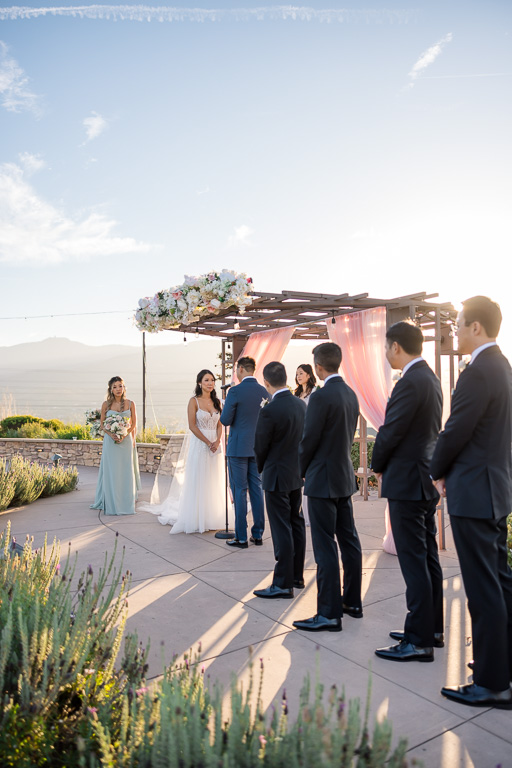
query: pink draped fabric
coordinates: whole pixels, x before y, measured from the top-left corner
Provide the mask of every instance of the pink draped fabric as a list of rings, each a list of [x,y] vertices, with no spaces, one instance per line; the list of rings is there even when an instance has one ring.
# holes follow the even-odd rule
[[[263,385],[263,369],[267,363],[274,361],[280,361],[294,333],[294,327],[287,326],[279,329],[251,334],[240,356],[241,357],[248,356],[254,358],[256,362],[256,370],[255,375],[259,383]],[[234,367],[233,372],[233,382],[237,384],[236,372]]]
[[[341,347],[343,356],[342,365],[342,374],[348,384],[357,394],[362,415],[376,431],[384,421],[386,407],[391,387],[391,370],[385,356],[386,312],[385,306],[337,317],[334,324],[328,321],[327,326],[330,339]]]
[[[343,356],[342,367],[342,374],[349,385],[356,393],[359,401],[361,414],[374,429],[378,430],[384,421],[386,407],[391,387],[391,370],[385,356],[386,310],[383,306],[346,315],[335,319],[335,323],[328,322],[327,326],[330,339],[341,346]],[[385,517],[385,534],[382,546],[387,553],[397,555],[391,530],[388,505],[386,506]]]

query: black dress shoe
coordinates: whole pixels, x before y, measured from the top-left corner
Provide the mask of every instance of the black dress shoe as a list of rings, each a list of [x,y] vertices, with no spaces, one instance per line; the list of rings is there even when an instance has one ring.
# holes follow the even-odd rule
[[[451,700],[467,705],[477,707],[493,707],[503,709],[512,709],[512,691],[510,687],[506,690],[497,692],[473,683],[452,687],[443,687],[441,690],[442,695]]]
[[[246,541],[241,541],[235,538],[235,539],[226,540],[226,544],[231,547],[235,547],[243,549],[248,548],[248,542]]]
[[[302,589],[305,587],[305,583],[304,579],[299,579],[301,580],[294,580],[293,584],[294,588]]]
[[[343,615],[347,615],[356,618],[363,618],[363,611],[362,607],[353,607],[343,604]]]
[[[467,664],[468,668],[473,671],[474,669],[474,660],[470,660]]]
[[[318,614],[313,617],[308,619],[296,621],[293,622],[293,626],[298,629],[309,631],[323,631],[338,632],[342,631],[342,624],[340,618],[330,619]]]
[[[434,633],[433,647],[440,648],[444,647],[444,633]],[[401,642],[404,638],[404,632],[400,630],[401,631],[391,631],[389,634],[390,637]]]
[[[251,536],[249,540],[257,546],[262,546],[263,542],[262,538],[255,538]]]
[[[377,649],[374,653],[381,658],[389,660],[404,662],[412,661],[427,662],[434,662],[433,647],[421,648],[403,640],[398,645],[390,646],[385,648]]]
[[[294,597],[293,589],[283,589],[278,587],[274,585],[272,585],[267,588],[259,590],[256,590],[252,593],[256,596],[262,598],[267,598],[271,599],[276,598],[286,598],[290,599]]]

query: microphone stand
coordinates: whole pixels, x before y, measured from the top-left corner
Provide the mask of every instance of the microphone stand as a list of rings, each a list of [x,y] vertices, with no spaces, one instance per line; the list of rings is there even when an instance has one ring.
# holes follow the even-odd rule
[[[215,538],[227,540],[235,538],[235,532],[229,530],[228,509],[228,490],[229,486],[228,481],[228,459],[227,454],[228,434],[228,430],[226,426],[224,426],[224,435],[225,457],[225,530],[218,530],[215,534]],[[225,385],[220,388],[225,391],[232,385]]]

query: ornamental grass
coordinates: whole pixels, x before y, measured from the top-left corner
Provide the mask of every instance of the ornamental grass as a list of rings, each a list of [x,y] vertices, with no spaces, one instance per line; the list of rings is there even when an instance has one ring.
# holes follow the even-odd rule
[[[20,556],[13,553],[9,528],[0,536],[3,556],[0,562],[0,763],[5,768],[210,768],[390,768],[406,768],[406,742],[402,739],[394,750],[391,746],[391,726],[388,719],[376,724],[370,737],[368,703],[363,714],[358,700],[347,701],[344,692],[305,680],[300,696],[298,717],[290,722],[286,693],[266,717],[261,700],[263,665],[256,674],[252,665],[249,685],[245,691],[233,676],[229,705],[225,705],[222,689],[205,677],[198,655],[179,664],[174,660],[158,681],[145,682],[147,652],[132,634],[122,640],[126,618],[129,575],[115,566],[117,543],[97,575],[90,566],[77,580],[70,553],[61,569],[59,543],[34,551],[28,538]]]

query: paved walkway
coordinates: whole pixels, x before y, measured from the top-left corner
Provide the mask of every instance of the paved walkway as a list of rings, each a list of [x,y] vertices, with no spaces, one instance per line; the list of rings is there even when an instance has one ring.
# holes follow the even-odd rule
[[[343,632],[314,634],[292,630],[292,621],[316,613],[315,566],[309,532],[306,559],[306,589],[299,592],[294,600],[265,601],[252,596],[253,589],[269,585],[274,562],[269,532],[265,534],[263,547],[232,551],[212,534],[171,536],[149,512],[130,517],[106,517],[88,508],[94,497],[97,469],[81,467],[79,491],[39,501],[25,508],[4,512],[0,517],[1,529],[11,519],[13,533],[21,543],[26,533],[33,535],[35,547],[41,545],[46,531],[49,539],[59,538],[65,556],[68,540],[78,555],[80,569],[90,564],[96,571],[103,564],[105,552],[111,551],[116,531],[125,549],[124,565],[133,573],[127,629],[137,632],[141,641],[151,637],[150,677],[162,673],[162,652],[166,662],[201,643],[204,663],[211,678],[220,680],[226,689],[233,673],[246,682],[250,646],[257,661],[264,660],[263,701],[269,707],[286,688],[291,718],[296,715],[299,690],[306,672],[328,685],[344,686],[348,698],[360,697],[365,703],[370,665],[372,672],[371,720],[386,714],[392,721],[395,741],[399,735],[408,738],[410,756],[422,760],[426,768],[491,768],[512,766],[512,712],[469,708],[449,702],[439,694],[442,684],[457,684],[469,680],[466,662],[472,657],[471,632],[457,557],[447,528],[447,550],[440,555],[445,578],[446,618],[446,648],[437,650],[434,664],[399,664],[377,659],[373,649],[393,643],[388,637],[389,630],[402,628],[405,611],[404,586],[396,558],[381,551],[385,502],[376,498],[366,502],[354,496],[356,522],[364,551],[363,572],[364,619],[343,619]],[[142,475],[142,499],[148,499],[154,476]]]

